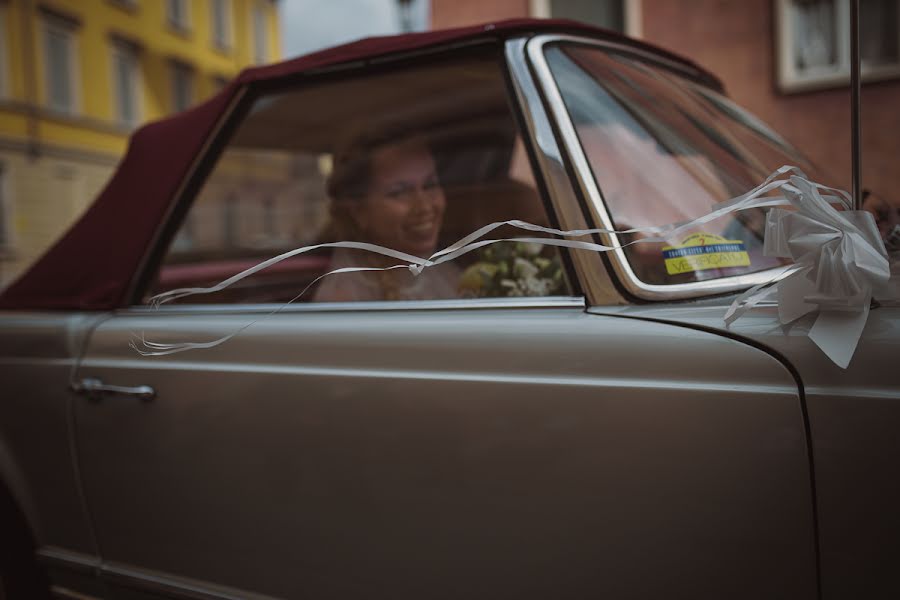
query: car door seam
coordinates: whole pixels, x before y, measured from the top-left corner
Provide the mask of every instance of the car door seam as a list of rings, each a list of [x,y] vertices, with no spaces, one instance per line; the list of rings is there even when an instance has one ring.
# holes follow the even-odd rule
[[[69,443],[69,448],[79,501],[86,518],[91,538],[92,549],[99,560],[94,570],[94,576],[99,581],[104,558],[97,530],[96,521],[88,499],[82,472],[78,441],[78,433],[75,402],[80,397],[72,391],[71,385],[76,381],[80,368],[86,357],[91,340],[97,328],[112,317],[114,313],[108,312],[97,316],[87,327],[74,361],[70,375],[70,381],[66,391],[66,414]]]
[[[618,314],[596,313],[592,312],[593,315],[637,320],[677,326],[728,338],[732,340],[755,348],[769,355],[781,364],[788,372],[794,380],[797,386],[799,402],[805,437],[810,484],[815,568],[816,580],[816,599],[822,600],[822,581],[819,520],[819,514],[817,498],[814,455],[811,429],[804,384],[798,371],[782,353],[754,339],[742,336],[729,330],[723,330],[702,325],[675,320],[645,316]]]

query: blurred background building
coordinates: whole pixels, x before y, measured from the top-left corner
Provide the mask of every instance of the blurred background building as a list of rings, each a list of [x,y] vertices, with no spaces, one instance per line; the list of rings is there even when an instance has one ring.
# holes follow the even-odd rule
[[[43,252],[91,202],[109,178],[126,147],[129,134],[141,124],[184,109],[210,96],[246,66],[281,59],[281,33],[277,3],[273,0],[0,0],[0,286],[8,282]]]
[[[730,97],[766,122],[808,156],[833,185],[851,188],[850,69],[850,0],[431,0],[431,26],[438,29],[514,17],[572,18],[631,35],[687,57],[720,77]],[[862,184],[882,197],[896,197],[900,184],[900,135],[900,0],[860,0],[860,29],[862,72]]]

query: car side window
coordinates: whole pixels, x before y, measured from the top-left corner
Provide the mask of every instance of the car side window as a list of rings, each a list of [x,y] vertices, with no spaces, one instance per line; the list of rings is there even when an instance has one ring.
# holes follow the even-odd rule
[[[512,117],[501,65],[492,57],[478,57],[345,78],[259,96],[235,131],[189,209],[158,270],[149,295],[177,288],[210,286],[274,256],[302,246],[341,241],[366,242],[424,259],[488,223],[517,219],[544,226],[550,225],[522,140]],[[183,303],[256,303],[311,302],[395,301],[522,296],[561,296],[573,294],[556,247],[506,242],[491,245],[415,274],[404,268],[386,269],[404,261],[356,249],[327,248],[289,258],[216,293],[185,297]],[[535,236],[531,233],[504,226],[487,237]],[[356,268],[370,270],[332,274],[318,279],[330,271]]]

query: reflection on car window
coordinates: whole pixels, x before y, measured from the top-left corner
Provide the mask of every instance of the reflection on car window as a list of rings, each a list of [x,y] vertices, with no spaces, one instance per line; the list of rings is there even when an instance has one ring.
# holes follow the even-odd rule
[[[560,45],[548,47],[546,56],[607,207],[618,229],[663,225],[694,219],[712,210],[715,204],[746,192],[762,182],[771,172],[787,163],[809,169],[808,163],[779,137],[754,118],[714,92],[641,61],[584,46]],[[762,255],[765,218],[761,208],[729,215],[706,224],[684,237],[657,244],[634,244],[625,250],[637,278],[651,284],[676,284],[754,272],[778,266],[781,261]],[[689,247],[703,239],[722,249],[718,256],[704,255],[704,262],[683,260],[684,268],[677,267],[674,257],[691,254]]]
[[[488,223],[516,218],[549,227],[550,223],[509,108],[502,70],[495,57],[479,57],[331,81],[266,95],[256,100],[223,152],[189,210],[160,267],[151,294],[175,288],[213,285],[270,257],[301,246],[338,241],[364,241],[425,258]],[[416,277],[408,269],[376,270],[329,275],[314,285],[299,302],[335,302],[571,295],[557,248],[503,242],[425,270]],[[382,269],[401,262],[358,250],[340,248],[313,252],[285,260],[218,293],[186,298],[189,302],[266,303],[290,301],[321,274],[337,269],[356,267]],[[505,227],[490,234],[497,238],[521,235],[520,231]]]
[[[446,196],[438,178],[435,158],[425,138],[414,137],[407,139],[394,139],[374,144],[355,141],[351,149],[336,154],[329,184],[332,221],[337,239],[362,240],[419,257],[430,257],[437,249],[446,209]],[[449,264],[427,269],[415,278],[406,270],[391,270],[357,274],[353,277],[334,276],[323,281],[316,291],[314,299],[318,301],[367,301],[403,299],[409,300],[436,299],[454,297],[459,274],[455,264]],[[340,248],[332,254],[331,268],[386,267],[396,263],[397,259]]]

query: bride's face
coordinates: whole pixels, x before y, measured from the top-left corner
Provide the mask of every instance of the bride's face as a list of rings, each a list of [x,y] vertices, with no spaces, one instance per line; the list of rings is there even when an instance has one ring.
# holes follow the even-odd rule
[[[421,257],[428,257],[435,251],[445,209],[445,196],[438,180],[434,159],[428,147],[423,142],[410,142],[402,144],[382,147],[374,151],[371,161],[371,173],[370,186],[360,210],[356,216],[359,225],[370,242]]]

